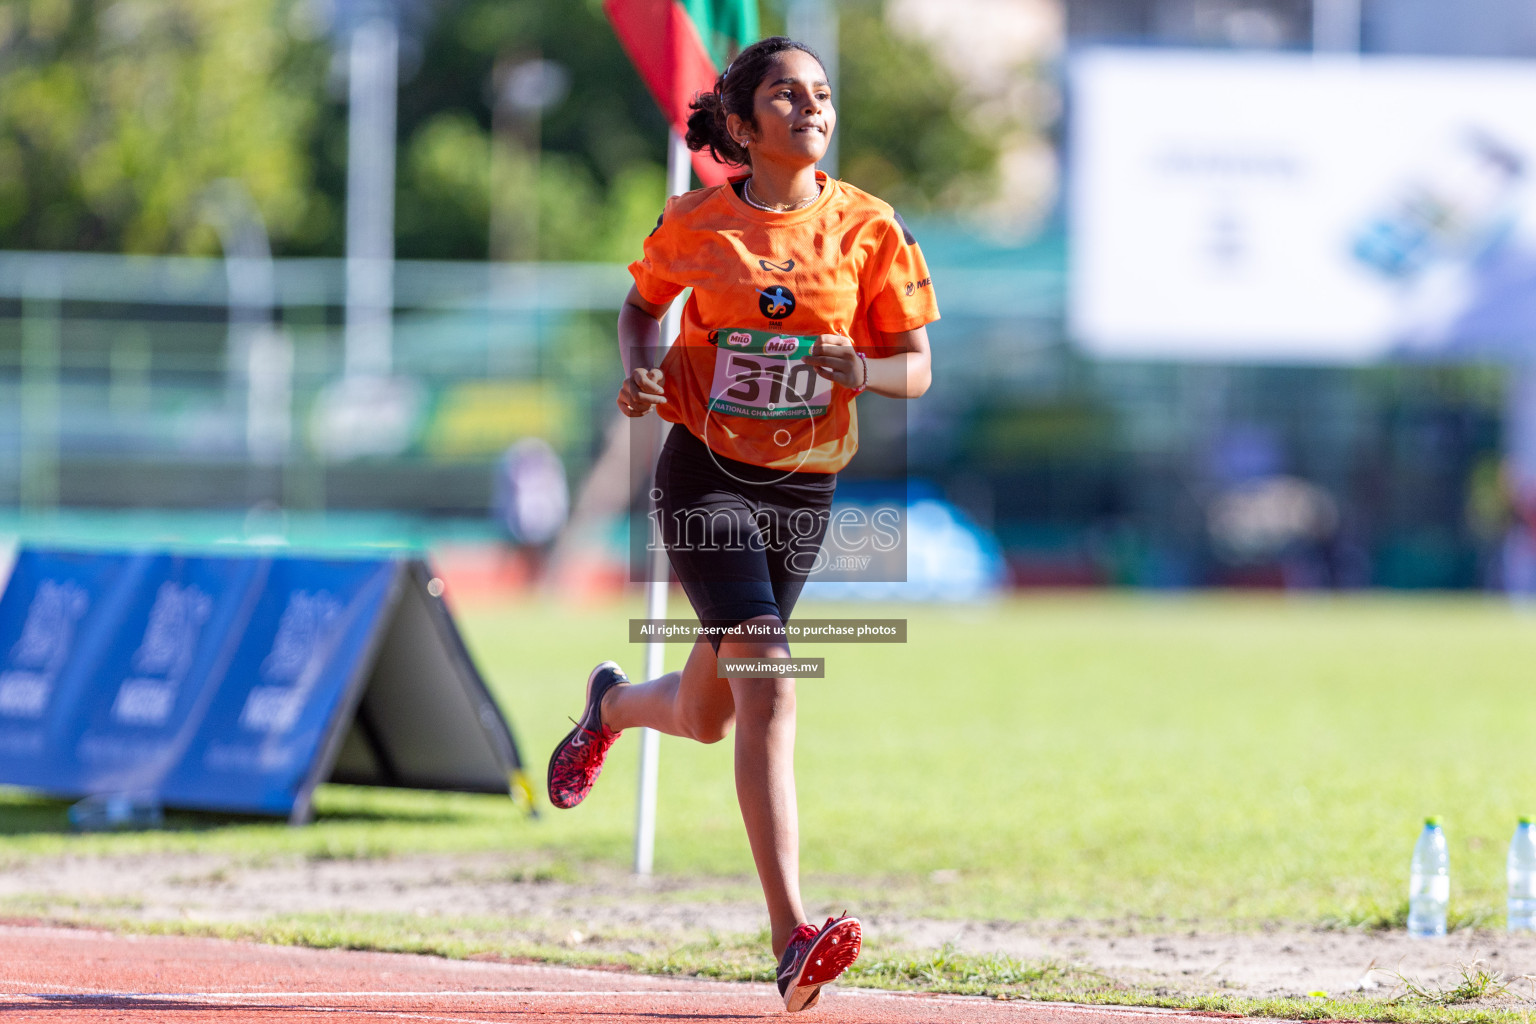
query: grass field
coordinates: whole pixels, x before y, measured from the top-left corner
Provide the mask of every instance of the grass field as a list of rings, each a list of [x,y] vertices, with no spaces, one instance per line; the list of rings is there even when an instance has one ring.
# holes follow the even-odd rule
[[[901,897],[934,912],[1010,918],[1172,917],[1244,924],[1270,920],[1367,923],[1396,918],[1404,901],[1408,857],[1423,815],[1443,815],[1452,850],[1454,916],[1464,923],[1502,918],[1504,846],[1518,816],[1536,806],[1529,672],[1536,650],[1536,620],[1493,601],[1457,599],[1070,596],[1019,600],[986,607],[909,609],[909,644],[803,648],[828,658],[828,679],[801,686],[799,756],[804,869],[818,890],[857,902]],[[533,760],[551,747],[589,663],[614,651],[623,615],[538,622],[538,655],[525,657],[515,614],[467,616],[465,624],[508,697]],[[729,749],[664,740],[657,865],[667,872],[738,875],[749,862],[734,805]],[[613,774],[583,809],[551,823],[591,851],[623,858],[631,824],[633,751],[620,747]]]
[[[1168,919],[1236,929],[1273,921],[1374,926],[1402,920],[1408,856],[1423,815],[1442,815],[1452,851],[1452,924],[1502,924],[1503,850],[1517,815],[1536,809],[1531,666],[1536,663],[1536,619],[1490,599],[1413,597],[1124,596],[1095,594],[1024,598],[979,607],[803,607],[802,615],[903,614],[911,620],[907,645],[801,645],[795,653],[827,657],[827,678],[800,686],[798,770],[806,895],[816,905],[999,919]],[[170,832],[76,837],[63,831],[63,805],[8,793],[0,804],[0,860],[70,852],[194,849],[258,856],[364,857],[423,850],[543,849],[567,873],[594,861],[623,866],[630,856],[637,743],[625,737],[593,795],[580,809],[524,820],[502,799],[326,788],[319,822],[308,829],[177,816]],[[643,655],[624,641],[635,603],[590,609],[527,603],[464,610],[461,627],[510,716],[532,775],[541,782],[547,753],[578,709],[582,680],[595,661],[614,656],[637,672]],[[729,742],[709,747],[663,738],[656,868],[708,887],[751,888],[750,862],[735,805]],[[668,664],[678,664],[687,648],[671,646]]]

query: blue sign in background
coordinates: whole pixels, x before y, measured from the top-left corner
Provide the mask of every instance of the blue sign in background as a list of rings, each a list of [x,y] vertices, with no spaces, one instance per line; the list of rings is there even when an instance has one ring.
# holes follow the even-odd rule
[[[345,700],[360,697],[359,673],[366,669],[370,650],[381,634],[390,591],[398,576],[396,563],[283,560],[267,563],[256,603],[242,629],[238,649],[180,763],[166,777],[161,792],[164,801],[178,806],[244,809],[260,813],[287,814],[314,771],[331,728]]]
[[[229,661],[235,631],[259,566],[254,561],[160,556],[137,556],[120,617],[110,630],[98,661],[92,666],[91,681],[72,706],[60,707],[61,741],[73,743],[73,763],[79,774],[72,788],[91,793],[155,790],[185,749],[191,726]]]
[[[404,567],[399,562],[41,551],[20,552],[0,603],[0,781],[62,795],[131,791],[153,793],[167,805],[289,815],[315,785],[341,737],[339,727],[359,697],[372,652],[382,635]]]
[[[23,552],[18,556],[0,606],[0,780],[26,786],[74,792],[79,786],[79,771],[72,758],[64,756],[68,723],[73,711],[94,697],[95,668],[114,633],[144,568],[144,559],[122,555],[87,555]]]

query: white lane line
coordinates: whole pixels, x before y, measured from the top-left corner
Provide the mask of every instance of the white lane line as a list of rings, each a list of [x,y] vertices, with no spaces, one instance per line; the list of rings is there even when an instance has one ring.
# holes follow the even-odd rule
[[[376,998],[381,995],[396,995],[400,993],[118,993],[94,991],[79,993],[80,999],[106,999],[126,1002],[176,1002],[181,1003],[216,1002],[232,1006],[251,1001],[250,996],[269,997],[258,1001],[288,1003],[283,1008],[292,1012],[341,1013],[370,1017],[439,1022],[443,1024],[505,1024],[505,1020],[448,1016],[419,1011],[384,1010],[366,1007],[313,1005],[298,997],[324,995]],[[650,990],[618,991],[604,990],[587,992],[503,992],[494,994],[508,998],[517,997],[529,1002],[528,996],[570,996],[587,998],[610,995],[632,996],[639,995],[695,996],[699,993],[682,990]],[[43,999],[54,1005],[71,1000],[71,993],[56,992],[52,993],[20,993],[0,995],[0,1000]],[[486,994],[472,992],[452,993],[426,992],[408,994],[418,996],[460,995],[471,996]]]
[[[0,986],[23,988],[38,988],[58,990],[64,992],[78,992],[86,994],[106,994],[111,990],[92,988],[88,986],[74,985],[64,985],[27,980],[0,978]],[[16,995],[36,995],[36,993],[25,991],[10,993]]]
[[[494,1021],[478,1018],[449,1017],[419,1013],[359,1009],[348,1007],[339,1008],[321,1007],[301,1007],[293,1008],[299,1012],[317,1012],[362,1014],[379,1017],[446,1022],[450,1024],[505,1024],[505,1021]]]
[[[344,1013],[380,1017],[445,1022],[449,1024],[505,1024],[505,1021],[495,1021],[479,1018],[451,1017],[421,1013],[361,1009],[353,1007],[326,1007],[301,1005],[286,1008],[296,1012],[333,1013]]]
[[[46,993],[22,991],[0,993],[0,999],[35,998],[57,999],[59,995],[79,994],[82,998],[106,998],[127,1001],[219,1001],[232,1002],[295,1001],[327,999],[515,999],[526,1000],[654,997],[721,998],[766,998],[775,993],[765,984],[712,982],[709,988],[687,989],[516,990],[351,990],[343,991],[275,990],[212,992],[125,992],[89,987],[0,978],[0,986],[54,990]],[[1021,1004],[1097,1016],[1184,1016],[1187,1012],[1171,1008],[1098,1005],[1040,1000],[996,1000],[989,997],[907,992],[837,986],[827,993],[838,998],[905,1000],[949,1004],[972,1005],[979,1002]],[[404,1015],[420,1019],[451,1020],[408,1012],[315,1006],[315,1012],[353,1012]]]
[[[990,996],[976,995],[963,995],[940,993],[928,993],[917,991],[897,991],[843,987],[836,987],[828,993],[839,998],[848,997],[916,1001],[939,1003],[964,1004],[968,1005],[979,1001],[994,1004],[1005,1002],[1028,1002],[1024,1000],[998,1000]],[[1033,1001],[1038,1005],[1040,1001]]]
[[[441,1024],[505,1024],[505,1020],[492,1020],[481,1018],[454,1017],[418,1012],[393,1011],[353,1007],[302,1005],[302,1001],[294,1000],[296,1004],[284,1008],[294,1012],[343,1013],[371,1017],[441,1022]],[[105,998],[131,1002],[152,1000],[162,1002],[223,1002],[227,1005],[238,1005],[232,1000],[192,999],[182,994],[156,995],[108,993],[104,994],[81,993],[82,998]],[[0,1001],[16,1001],[28,998],[43,999],[55,1006],[69,999],[69,995],[62,993],[7,993],[0,996]]]
[[[535,990],[473,991],[259,991],[215,992],[128,992],[55,985],[42,986],[32,983],[36,987],[44,987],[59,990],[51,993],[15,992],[13,996],[64,995],[79,994],[81,998],[105,997],[126,1000],[207,1000],[246,1001],[351,998],[382,999],[397,998],[574,998],[660,996],[735,998],[759,996],[766,998],[767,993],[748,991],[729,992],[716,990],[702,991],[687,989],[654,989],[563,991]]]

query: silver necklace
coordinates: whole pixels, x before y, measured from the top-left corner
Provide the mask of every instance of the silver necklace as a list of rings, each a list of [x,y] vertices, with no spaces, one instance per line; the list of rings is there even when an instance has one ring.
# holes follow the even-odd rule
[[[767,212],[791,212],[806,207],[815,201],[821,195],[822,187],[818,182],[816,193],[806,198],[781,207],[771,206],[754,197],[749,178],[743,182],[743,196],[750,205]]]

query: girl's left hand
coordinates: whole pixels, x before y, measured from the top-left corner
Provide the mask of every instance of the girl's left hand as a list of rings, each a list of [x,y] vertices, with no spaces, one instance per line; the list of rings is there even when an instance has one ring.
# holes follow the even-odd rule
[[[864,371],[850,338],[834,334],[822,334],[813,345],[809,354],[804,358],[804,362],[814,367],[821,376],[849,388],[856,388],[863,384]]]

